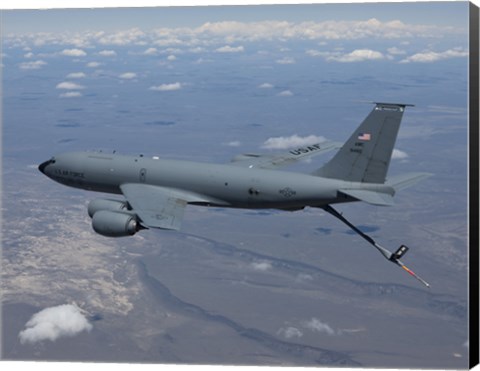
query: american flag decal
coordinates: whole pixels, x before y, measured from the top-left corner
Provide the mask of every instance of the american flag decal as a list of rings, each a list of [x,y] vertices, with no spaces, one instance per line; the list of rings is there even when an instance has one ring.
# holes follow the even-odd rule
[[[371,140],[371,134],[369,133],[360,133],[358,137],[358,140],[367,141]]]

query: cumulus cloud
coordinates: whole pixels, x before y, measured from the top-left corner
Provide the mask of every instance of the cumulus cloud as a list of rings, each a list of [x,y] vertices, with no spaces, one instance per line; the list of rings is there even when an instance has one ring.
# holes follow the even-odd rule
[[[58,84],[57,83],[56,89],[74,90],[78,90],[86,88],[85,87],[79,84],[71,82],[65,81]]]
[[[316,318],[312,318],[312,319],[304,323],[304,327],[310,330],[317,332],[325,333],[329,335],[335,335],[336,331],[329,326],[328,324],[323,322]]]
[[[46,340],[54,341],[61,337],[72,337],[84,331],[90,331],[93,327],[84,316],[78,307],[74,305],[68,304],[47,308],[33,315],[29,321],[25,325],[26,329],[19,333],[19,339],[22,344],[29,343],[33,343]]]
[[[227,146],[233,147],[237,147],[241,146],[241,142],[239,141],[232,141],[224,144]]]
[[[272,137],[265,141],[262,147],[268,149],[288,149],[290,148],[306,146],[318,143],[324,142],[326,141],[325,137],[312,135],[304,137],[301,137],[296,134],[289,137]]]
[[[293,327],[289,326],[291,327],[284,328],[280,328],[277,332],[277,334],[283,336],[287,339],[292,339],[290,338],[298,337],[299,338],[303,336],[303,333],[297,328]]]
[[[73,91],[72,92],[68,92],[60,94],[59,98],[75,98],[82,97],[82,93],[81,92]]]
[[[277,64],[295,64],[296,62],[294,58],[290,57],[284,57],[284,58],[277,60],[276,61]]]
[[[437,37],[441,34],[447,34],[462,31],[449,27],[440,27],[436,26],[407,24],[397,20],[383,22],[372,18],[364,21],[325,21],[319,22],[307,21],[298,23],[282,21],[239,22],[235,21],[213,22],[207,23],[191,31],[197,36],[228,37],[238,40],[248,40],[253,41],[279,39],[283,40],[298,39],[316,40],[320,39],[327,40],[355,40],[365,38],[380,38],[393,39],[419,37]]]
[[[392,55],[401,55],[406,54],[406,51],[403,50],[396,47],[392,47],[387,49],[388,53]]]
[[[263,262],[252,262],[251,265],[254,270],[260,271],[264,272],[272,269],[272,265],[270,262],[266,261],[261,261]]]
[[[258,88],[263,89],[270,89],[274,88],[274,85],[269,83],[262,83],[264,84],[260,84],[258,87]]]
[[[173,91],[180,90],[183,86],[181,83],[177,82],[176,83],[166,84],[162,84],[157,86],[153,86],[149,88],[149,90],[156,91]]]
[[[277,94],[278,96],[285,97],[289,97],[295,95],[289,90],[285,90]]]
[[[327,56],[331,53],[327,52],[324,52],[313,49],[310,49],[306,51],[306,54],[313,57],[322,57]]]
[[[174,61],[178,58],[174,55],[169,55],[167,58],[168,61]]]
[[[113,50],[103,50],[98,53],[98,54],[105,57],[113,57],[117,55],[117,53]]]
[[[442,60],[454,58],[467,57],[470,53],[462,48],[453,48],[455,49],[450,49],[443,52],[439,52],[427,51],[415,54],[407,58],[403,59],[400,63],[431,63],[436,62]]]
[[[244,47],[242,46],[234,47],[227,45],[216,49],[216,52],[221,53],[235,53],[244,52]]]
[[[128,72],[124,73],[120,75],[119,74],[119,78],[123,79],[127,79],[127,80],[136,78],[137,76],[137,74],[133,72]]]
[[[95,61],[87,63],[87,67],[92,68],[96,68],[102,65],[103,64]]]
[[[392,157],[390,158],[395,159],[403,160],[409,157],[407,153],[403,151],[397,149],[393,149],[392,156]]]
[[[111,33],[104,33],[100,34],[97,40],[100,44],[107,45],[118,45],[123,46],[121,45],[139,44],[139,41],[143,39],[147,35],[143,31],[138,28],[130,28],[132,29],[116,31]]]
[[[313,276],[303,273],[301,273],[297,275],[296,280],[298,282],[304,283],[313,280]]]
[[[73,72],[75,73],[71,73],[67,75],[67,78],[72,79],[76,79],[85,78],[86,76],[86,74],[82,72]]]
[[[382,53],[374,50],[368,49],[357,49],[349,53],[335,52],[324,52],[313,50],[308,50],[305,54],[315,57],[321,57],[330,62],[334,61],[344,63],[362,62],[367,61],[384,59],[385,57]]]
[[[19,65],[20,69],[27,70],[34,70],[42,68],[43,66],[47,64],[45,61],[41,60],[37,60],[37,61],[30,62],[26,62],[22,63]]]
[[[59,53],[61,54],[61,55],[73,57],[83,57],[87,55],[87,54],[84,50],[78,49],[65,49]]]
[[[319,44],[331,40],[357,40],[366,39],[373,40],[392,39],[405,41],[421,38],[439,38],[454,35],[467,35],[467,29],[444,26],[439,26],[424,24],[408,24],[399,20],[383,21],[373,18],[365,20],[343,21],[328,20],[319,22],[310,21],[300,22],[276,21],[242,22],[235,21],[209,22],[197,27],[183,27],[169,28],[165,27],[146,31],[136,28],[114,31],[87,31],[80,33],[54,33],[40,32],[35,34],[21,35],[6,35],[6,42],[21,45],[73,45],[77,48],[85,48],[100,44],[106,46],[125,45],[144,46],[153,45],[166,46],[179,45],[186,46],[191,49],[198,47],[227,45],[225,51],[230,52],[237,52],[244,51],[242,47],[232,47],[231,45],[247,42],[266,41],[277,41],[306,40],[315,41]],[[143,53],[148,55],[157,53],[153,48],[149,48]],[[83,49],[75,49],[84,52]]]
[[[156,48],[152,47],[151,47],[147,49],[142,53],[145,55],[155,55],[159,52],[158,51]]]

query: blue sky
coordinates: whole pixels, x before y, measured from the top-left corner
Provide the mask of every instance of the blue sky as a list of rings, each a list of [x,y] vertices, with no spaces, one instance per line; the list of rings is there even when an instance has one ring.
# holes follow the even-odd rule
[[[398,19],[408,19],[410,23],[432,25],[449,25],[455,27],[465,27],[466,14],[458,14],[458,9],[466,8],[466,2],[447,2],[435,5],[430,2],[420,2],[418,3],[349,4],[303,4],[299,6],[293,5],[296,11],[292,11],[292,5],[223,6],[195,7],[139,8],[121,9],[86,9],[73,11],[66,9],[59,9],[41,12],[33,10],[6,11],[4,19],[6,33],[43,32],[55,32],[64,31],[66,27],[71,31],[94,30],[104,30],[108,31],[141,26],[145,30],[161,27],[195,27],[207,22],[234,20],[244,22],[254,22],[262,20],[284,20],[292,22],[311,21],[317,22],[334,19],[351,20],[356,20],[368,18],[377,18],[386,21]],[[63,20],[58,22],[59,17]]]

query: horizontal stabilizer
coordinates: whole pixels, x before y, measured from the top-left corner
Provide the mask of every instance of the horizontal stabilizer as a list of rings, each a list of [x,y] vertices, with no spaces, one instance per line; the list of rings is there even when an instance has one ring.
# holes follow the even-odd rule
[[[310,145],[289,150],[285,152],[276,154],[256,154],[248,153],[239,155],[232,159],[231,164],[236,166],[252,168],[275,169],[293,164],[305,158],[316,156],[341,147],[343,143],[335,142],[324,142]]]
[[[422,180],[434,175],[430,173],[406,173],[389,178],[386,182],[386,184],[392,187],[397,191],[411,186]]]
[[[381,206],[390,206],[394,205],[393,196],[388,194],[372,191],[366,190],[344,189],[340,189],[339,192],[345,194],[354,198],[361,201],[374,205]]]

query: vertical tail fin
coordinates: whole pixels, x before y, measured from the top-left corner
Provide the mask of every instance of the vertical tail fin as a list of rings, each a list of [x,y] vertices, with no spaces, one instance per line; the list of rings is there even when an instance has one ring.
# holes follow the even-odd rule
[[[321,168],[316,171],[314,175],[330,178],[339,179],[356,182],[375,183],[384,184],[397,135],[405,107],[412,105],[404,104],[382,103],[376,103],[374,108],[332,159]]]

